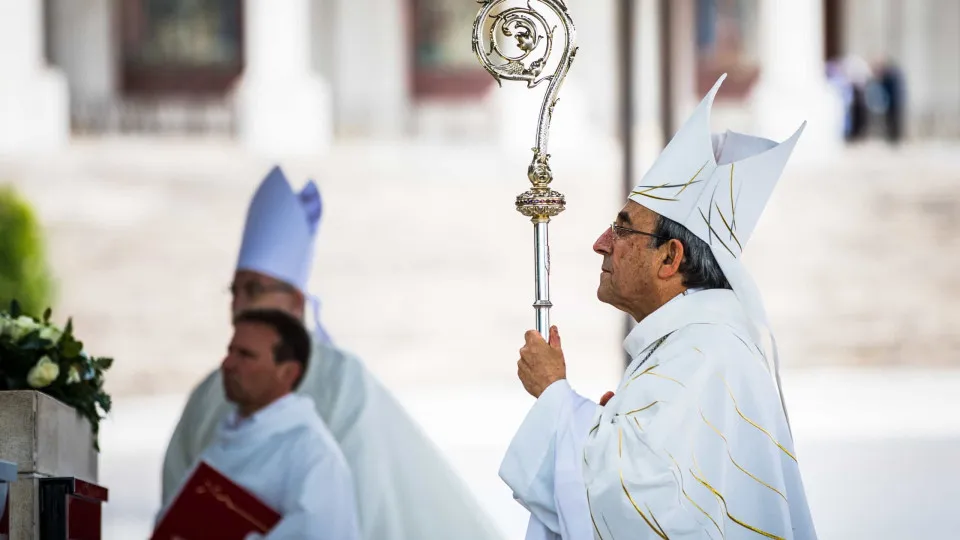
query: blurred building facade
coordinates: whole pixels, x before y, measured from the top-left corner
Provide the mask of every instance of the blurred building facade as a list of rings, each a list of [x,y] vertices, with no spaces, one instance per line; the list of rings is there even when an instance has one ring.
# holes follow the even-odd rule
[[[257,151],[321,152],[336,137],[384,138],[407,137],[465,138],[528,145],[540,94],[513,83],[501,88],[478,66],[469,38],[478,3],[463,0],[9,0],[2,0],[0,11],[0,67],[7,80],[0,89],[0,152],[49,148],[63,144],[69,133],[208,132],[234,135]],[[842,119],[838,94],[826,81],[826,60],[846,56],[892,60],[903,69],[907,83],[906,132],[915,137],[960,136],[960,2],[948,0],[638,0],[626,13],[618,0],[585,3],[567,2],[577,25],[580,50],[556,111],[554,144],[615,140],[619,133],[622,69],[617,57],[626,43],[619,34],[621,13],[633,15],[635,129],[640,147],[656,151],[672,124],[682,119],[721,72],[729,73],[718,103],[723,124],[784,139],[804,119],[810,120],[807,139],[829,148],[839,142]]]

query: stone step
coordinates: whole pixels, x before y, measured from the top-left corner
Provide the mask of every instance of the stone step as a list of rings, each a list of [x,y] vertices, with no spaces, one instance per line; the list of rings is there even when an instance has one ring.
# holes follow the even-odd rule
[[[203,98],[129,98],[73,103],[71,109],[71,125],[74,133],[99,135],[110,134],[212,135],[233,135],[236,121],[234,109],[228,100],[219,97]]]

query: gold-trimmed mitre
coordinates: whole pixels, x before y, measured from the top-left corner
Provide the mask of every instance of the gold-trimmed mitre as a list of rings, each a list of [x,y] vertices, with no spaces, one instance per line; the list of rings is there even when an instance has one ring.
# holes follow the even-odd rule
[[[710,115],[713,101],[727,74],[723,74],[718,80],[631,193],[629,199],[682,225],[709,244],[717,258],[739,257],[749,239],[806,123],[802,124],[791,137],[781,143],[770,140],[729,131],[721,134],[710,134]]]

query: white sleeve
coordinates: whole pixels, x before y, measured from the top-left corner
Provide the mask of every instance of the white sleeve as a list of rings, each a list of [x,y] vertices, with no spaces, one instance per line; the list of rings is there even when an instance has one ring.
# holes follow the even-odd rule
[[[511,443],[501,465],[499,476],[513,491],[514,497],[533,514],[526,538],[556,538],[571,539],[590,538],[593,533],[582,475],[582,450],[598,405],[573,391],[565,379],[554,383],[543,392],[528,414]]]
[[[306,472],[296,474],[294,483],[291,488],[294,492],[281,510],[284,518],[265,536],[265,540],[360,540],[359,523],[353,479],[342,455],[337,451],[310,465]]]

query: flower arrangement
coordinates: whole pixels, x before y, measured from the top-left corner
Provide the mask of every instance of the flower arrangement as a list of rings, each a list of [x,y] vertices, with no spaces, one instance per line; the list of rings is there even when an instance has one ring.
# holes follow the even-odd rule
[[[8,312],[0,312],[0,390],[35,390],[45,393],[73,408],[91,423],[94,448],[99,451],[98,437],[100,420],[111,410],[111,398],[103,389],[103,374],[112,364],[112,358],[94,357],[88,356],[83,350],[83,344],[73,336],[72,319],[62,329],[50,322],[51,311],[48,307],[40,320],[22,312],[18,303],[14,299]]]

